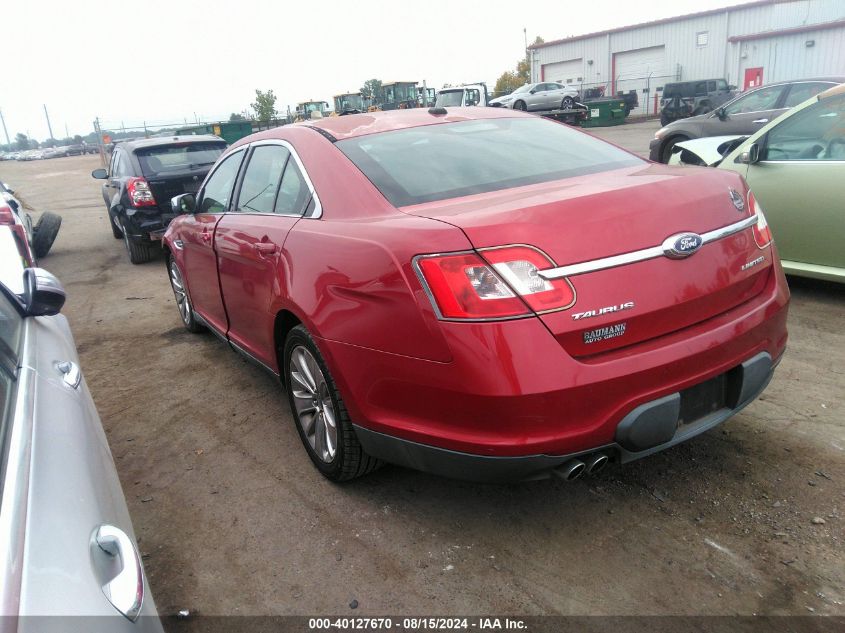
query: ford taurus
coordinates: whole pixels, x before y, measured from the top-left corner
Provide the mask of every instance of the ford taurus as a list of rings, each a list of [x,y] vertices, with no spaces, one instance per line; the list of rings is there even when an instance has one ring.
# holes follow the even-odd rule
[[[332,481],[351,479],[389,462],[454,477],[483,480],[531,479],[554,475],[568,480],[599,469],[609,461],[628,462],[685,441],[734,415],[764,390],[785,348],[788,291],[762,209],[739,174],[656,165],[567,126],[508,109],[439,109],[360,114],[286,126],[241,139],[219,159],[197,193],[173,198],[175,217],[164,237],[169,276],[184,325],[193,332],[208,328],[232,347],[282,379],[304,448],[317,468]]]

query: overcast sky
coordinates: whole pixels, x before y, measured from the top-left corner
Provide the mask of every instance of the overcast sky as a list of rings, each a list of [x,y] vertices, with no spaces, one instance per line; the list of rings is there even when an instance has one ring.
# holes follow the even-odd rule
[[[231,112],[248,109],[256,88],[275,90],[279,110],[303,100],[330,100],[334,94],[357,90],[366,79],[425,81],[432,87],[482,80],[491,85],[502,72],[512,68],[524,53],[523,26],[531,42],[538,35],[548,40],[735,4],[738,0],[587,0],[409,0],[304,0],[170,1],[76,0],[3,0],[3,63],[0,85],[0,103],[10,138],[20,131],[42,141],[49,135],[42,105],[47,105],[55,137],[90,133],[95,116],[109,126],[148,124],[227,118]]]

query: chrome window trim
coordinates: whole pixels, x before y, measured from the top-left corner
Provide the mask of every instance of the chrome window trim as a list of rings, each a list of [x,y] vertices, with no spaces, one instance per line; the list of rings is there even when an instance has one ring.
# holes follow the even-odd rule
[[[818,160],[812,159],[804,159],[788,160],[778,159],[776,160],[762,160],[758,161],[758,164],[777,164],[804,165],[827,164],[836,164],[845,163],[845,159],[822,159]]]
[[[666,256],[662,244],[639,250],[599,259],[539,271],[540,276],[550,280],[580,275]],[[702,234],[702,247],[707,244],[736,234],[755,225],[757,221],[757,215],[755,214],[743,220]]]
[[[315,209],[310,215],[302,214],[263,213],[257,212],[243,213],[243,215],[254,215],[288,217],[295,217],[311,219],[319,219],[322,215],[322,207],[320,199],[311,179],[301,159],[292,144],[287,141],[280,139],[266,139],[249,143],[248,147],[251,148],[268,145],[279,145],[285,147],[296,162],[297,166],[305,181],[313,200],[315,201]]]

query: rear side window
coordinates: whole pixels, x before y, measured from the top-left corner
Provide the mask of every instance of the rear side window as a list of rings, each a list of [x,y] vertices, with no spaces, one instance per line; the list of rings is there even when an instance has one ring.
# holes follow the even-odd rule
[[[135,152],[141,167],[143,175],[148,178],[178,173],[190,172],[204,168],[206,170],[213,165],[226,148],[226,143],[188,143],[140,149]]]
[[[302,215],[310,198],[310,191],[295,161],[289,158],[285,169],[275,206],[275,212],[279,214],[288,215]]]
[[[210,176],[204,187],[200,209],[200,213],[224,213],[228,208],[231,199],[233,187],[244,155],[244,151],[237,151],[226,158]]]
[[[339,141],[335,144],[369,179],[394,206],[404,206],[517,187],[642,164],[642,160],[600,140],[557,123],[538,118],[505,118],[433,125],[363,136]]]
[[[796,106],[832,86],[832,84],[821,83],[817,82],[809,82],[805,83],[792,84],[784,104],[784,107],[789,108]]]
[[[272,213],[282,174],[289,156],[289,152],[285,147],[278,145],[264,145],[255,147],[248,163],[238,197],[238,211],[244,213]]]

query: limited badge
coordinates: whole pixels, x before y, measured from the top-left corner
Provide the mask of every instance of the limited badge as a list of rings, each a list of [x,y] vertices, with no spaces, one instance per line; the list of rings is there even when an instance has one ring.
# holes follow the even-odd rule
[[[627,322],[623,322],[618,324],[603,327],[583,332],[583,340],[585,344],[589,344],[614,338],[625,335]]]

